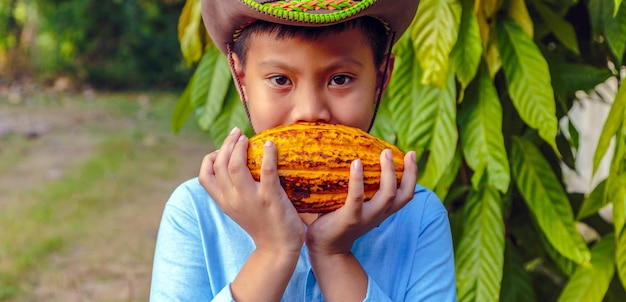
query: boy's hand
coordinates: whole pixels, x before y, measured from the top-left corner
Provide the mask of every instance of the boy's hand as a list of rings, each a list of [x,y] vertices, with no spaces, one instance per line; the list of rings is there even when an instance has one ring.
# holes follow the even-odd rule
[[[239,129],[235,128],[224,141],[221,149],[205,156],[200,170],[199,181],[224,212],[246,231],[253,239],[258,250],[272,253],[282,253],[286,252],[299,254],[304,240],[304,226],[292,204],[280,184],[277,172],[277,154],[275,145],[270,142],[266,142],[261,170],[261,179],[259,183],[253,179],[247,166],[247,157],[248,139]]]
[[[414,152],[406,153],[404,160],[404,170],[399,189],[396,183],[395,171],[391,157],[391,152],[387,149],[382,152],[380,157],[381,169],[380,188],[370,201],[364,203],[363,170],[361,160],[354,160],[351,165],[348,195],[345,205],[337,210],[320,216],[309,225],[306,236],[306,242],[312,267],[324,297],[328,301],[361,301],[366,297],[368,283],[367,274],[356,258],[351,252],[355,240],[379,224],[388,217],[403,207],[413,198],[417,175],[417,169]]]
[[[404,171],[399,187],[397,187],[395,171],[391,156],[391,151],[387,149],[382,152],[380,157],[381,171],[380,188],[370,201],[364,202],[363,171],[361,160],[354,160],[351,165],[348,195],[345,205],[337,210],[320,216],[309,226],[306,239],[307,246],[313,253],[332,254],[349,254],[355,240],[372,229],[405,205],[413,198],[417,175],[417,167],[415,159],[415,152],[411,151],[406,154],[404,160]]]

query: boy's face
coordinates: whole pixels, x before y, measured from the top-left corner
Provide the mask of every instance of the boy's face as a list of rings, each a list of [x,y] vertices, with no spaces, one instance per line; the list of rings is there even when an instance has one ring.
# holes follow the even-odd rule
[[[369,127],[384,67],[377,68],[374,63],[372,51],[361,31],[357,29],[350,29],[340,33],[332,33],[311,41],[296,37],[288,39],[279,39],[272,33],[258,33],[250,36],[246,66],[242,69],[237,56],[233,54],[236,68],[249,108],[252,124],[256,133],[280,125],[304,121],[311,122],[337,123],[360,128],[367,131]]]

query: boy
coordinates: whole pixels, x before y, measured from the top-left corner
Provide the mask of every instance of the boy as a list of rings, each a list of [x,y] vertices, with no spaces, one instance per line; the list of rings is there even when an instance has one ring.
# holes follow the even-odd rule
[[[417,171],[414,152],[408,152],[404,160],[405,169],[400,185],[396,186],[394,169],[389,150],[381,152],[381,188],[371,200],[363,202],[362,164],[355,158],[351,165],[348,197],[343,208],[323,215],[298,214],[281,187],[276,170],[276,149],[272,142],[265,143],[261,182],[254,182],[246,165],[248,140],[236,127],[224,141],[220,149],[204,157],[198,178],[187,181],[174,191],[165,208],[156,245],[151,293],[151,301],[452,301],[456,299],[452,244],[447,214],[441,203],[433,193],[416,185]],[[275,2],[271,0],[203,0],[203,15],[207,29],[216,46],[229,57],[234,78],[253,129],[257,132],[280,125],[308,121],[343,124],[369,130],[379,102],[393,68],[393,58],[387,50],[409,25],[417,8],[417,0],[296,0]]]

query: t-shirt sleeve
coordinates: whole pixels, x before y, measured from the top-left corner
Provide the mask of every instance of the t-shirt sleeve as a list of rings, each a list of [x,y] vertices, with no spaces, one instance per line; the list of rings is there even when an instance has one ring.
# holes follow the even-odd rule
[[[450,226],[447,212],[442,203],[434,193],[429,193],[429,197],[425,199],[424,214],[423,218],[413,262],[413,272],[410,277],[408,289],[405,301],[456,301],[456,286],[454,264],[454,254]]]
[[[195,213],[191,195],[183,185],[174,191],[165,206],[158,233],[155,250],[150,297],[150,301],[154,302],[167,301],[233,301],[229,286],[225,287],[213,297],[210,283],[207,271],[197,215]]]
[[[392,302],[392,301],[387,295],[372,279],[368,274],[368,283],[366,296],[363,302]]]

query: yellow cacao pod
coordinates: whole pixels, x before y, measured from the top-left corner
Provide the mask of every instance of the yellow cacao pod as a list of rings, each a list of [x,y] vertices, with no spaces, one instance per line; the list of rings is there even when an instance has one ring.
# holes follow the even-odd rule
[[[391,149],[398,185],[402,176],[404,168],[404,154],[399,148],[360,129],[336,124],[314,123],[295,123],[265,130],[250,138],[248,153],[248,167],[254,179],[259,181],[265,141],[271,140],[277,148],[277,168],[281,185],[299,213],[321,213],[335,210],[344,204],[347,197],[351,161],[359,158],[363,163],[365,201],[370,200],[379,188],[381,171],[380,162],[380,154],[385,149]]]

